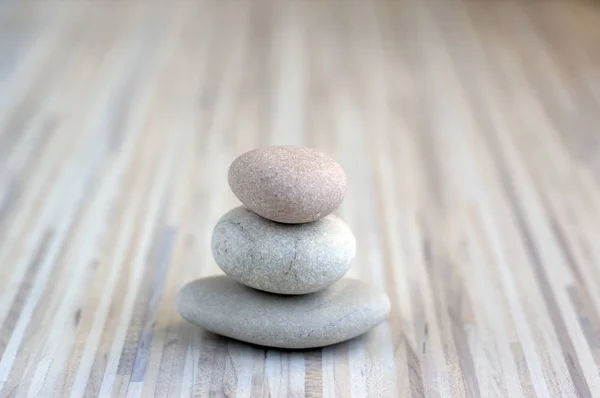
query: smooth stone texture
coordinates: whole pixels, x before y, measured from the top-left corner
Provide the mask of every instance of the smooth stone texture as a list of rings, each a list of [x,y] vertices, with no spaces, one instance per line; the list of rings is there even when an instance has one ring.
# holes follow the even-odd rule
[[[311,293],[325,288],[341,278],[348,270],[355,255],[356,241],[352,232],[345,222],[333,214],[312,223],[302,224],[283,224],[270,221],[243,207],[238,207],[225,214],[218,222],[213,231],[212,240],[212,254],[219,267],[227,274],[243,284],[251,287],[270,292],[284,294],[302,294]]]
[[[340,165],[328,155],[311,148],[278,146],[257,149],[243,154],[230,165],[228,179],[232,191],[245,206],[265,218],[282,223],[302,223],[311,222],[326,216],[335,210],[342,203],[346,190],[346,176]]]
[[[250,343],[273,347],[296,349],[326,346],[350,339],[368,331],[386,319],[390,309],[389,299],[385,293],[376,290],[362,281],[345,278],[324,290],[313,294],[294,296],[277,295],[257,290],[244,286],[227,276],[215,276],[194,281],[183,287],[177,298],[177,309],[183,318],[212,332]]]

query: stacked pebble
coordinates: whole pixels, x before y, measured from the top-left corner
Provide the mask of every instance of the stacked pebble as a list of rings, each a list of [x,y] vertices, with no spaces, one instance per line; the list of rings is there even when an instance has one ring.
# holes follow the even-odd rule
[[[390,306],[387,296],[360,281],[344,277],[355,254],[356,242],[353,234],[344,221],[331,214],[342,202],[346,189],[346,176],[339,164],[325,154],[309,148],[295,147],[268,147],[247,152],[236,159],[229,169],[229,183],[232,190],[245,207],[237,207],[227,213],[218,221],[212,235],[212,251],[214,259],[227,276],[217,276],[197,280],[183,287],[178,297],[177,307],[182,317],[210,331],[243,341],[266,346],[295,349],[323,346],[340,342],[363,334],[387,318]]]

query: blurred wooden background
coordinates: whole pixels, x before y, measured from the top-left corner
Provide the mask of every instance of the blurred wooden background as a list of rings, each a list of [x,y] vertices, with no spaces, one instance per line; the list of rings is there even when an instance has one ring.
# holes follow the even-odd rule
[[[399,1],[227,1],[70,2],[8,2],[0,6],[0,397],[132,396],[415,397],[588,397],[600,395],[600,8],[592,1],[407,0]],[[238,204],[227,185],[227,165],[243,151],[268,144],[299,144],[317,147],[332,154],[347,169],[350,188],[339,213],[355,230],[359,250],[351,274],[387,290],[394,304],[391,320],[360,339],[323,349],[294,352],[267,350],[208,334],[183,321],[173,309],[177,290],[189,280],[220,272],[209,254],[210,233],[219,216]]]

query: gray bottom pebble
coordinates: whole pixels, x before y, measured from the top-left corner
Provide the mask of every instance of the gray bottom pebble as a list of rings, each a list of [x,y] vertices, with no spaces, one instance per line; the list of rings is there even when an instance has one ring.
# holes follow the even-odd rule
[[[389,313],[390,305],[387,295],[360,281],[348,278],[344,278],[322,291],[310,294],[286,296],[261,291],[244,286],[228,276],[213,276],[192,282],[183,287],[177,298],[177,309],[183,318],[212,332],[250,343],[279,348],[297,349],[324,346],[344,341],[365,333],[386,319]]]

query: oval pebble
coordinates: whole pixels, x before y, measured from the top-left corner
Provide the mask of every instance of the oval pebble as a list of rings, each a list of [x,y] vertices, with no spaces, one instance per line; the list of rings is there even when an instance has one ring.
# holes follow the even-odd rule
[[[326,216],[338,208],[344,198],[346,190],[346,176],[340,165],[329,156],[312,148],[285,146],[273,146],[254,150],[243,154],[236,159],[230,167],[228,175],[229,184],[233,192],[244,205],[261,216],[277,222],[293,224],[311,222]]]
[[[213,231],[212,240],[212,254],[219,267],[227,274],[243,284],[258,289],[279,294],[302,294],[311,293],[325,288],[341,278],[348,270],[355,255],[356,241],[352,232],[345,222],[333,214],[312,223],[302,224],[283,224],[270,221],[243,207],[238,207],[225,214],[218,222]]]
[[[378,291],[361,281],[345,278],[326,289],[316,293],[295,296],[277,295],[249,288],[226,276],[215,276],[194,281],[183,287],[177,298],[177,309],[183,318],[212,332],[243,341],[264,346],[293,349],[298,349],[324,346],[344,341],[365,333],[386,319],[390,309],[389,299],[384,293]]]

